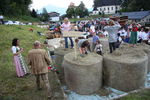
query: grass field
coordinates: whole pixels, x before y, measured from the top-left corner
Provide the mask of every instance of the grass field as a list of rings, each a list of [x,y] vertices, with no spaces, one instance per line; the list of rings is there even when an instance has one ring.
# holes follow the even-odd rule
[[[34,18],[30,16],[24,16],[14,17],[10,17],[4,16],[4,19],[5,21],[10,20],[15,21],[28,22],[39,22],[41,21],[37,18]]]
[[[28,49],[29,51],[32,47],[32,43],[36,40],[40,40],[42,43],[45,39],[45,37],[43,36],[38,36],[37,31],[43,32],[48,30],[39,28],[35,26],[9,26],[0,25],[0,100],[46,100],[46,98],[45,89],[44,89],[41,91],[37,91],[35,85],[35,80],[33,75],[30,75],[23,78],[17,78],[16,76],[15,67],[13,64],[13,56],[11,50],[11,43],[12,39],[16,37],[19,38],[20,42],[20,47],[22,47],[24,48],[24,52],[22,54],[25,59],[27,57]],[[49,74],[50,82],[53,92],[53,98],[50,100],[62,100],[62,96],[60,88],[58,83],[57,83],[55,75],[51,72]],[[143,90],[142,92],[133,94],[122,98],[117,100],[150,100],[150,90]],[[29,28],[33,28],[34,30],[34,32],[28,32]]]
[[[42,29],[35,26],[6,26],[0,25],[0,66],[0,100],[46,100],[46,94],[44,89],[41,91],[37,91],[35,85],[35,80],[33,75],[26,76],[25,78],[17,78],[16,76],[15,67],[13,63],[13,57],[11,49],[11,43],[12,39],[16,37],[19,38],[20,42],[20,47],[22,47],[24,48],[24,52],[22,54],[25,59],[27,56],[28,50],[32,49],[32,45],[35,40],[40,40],[42,43],[45,39],[45,37],[43,36],[38,36],[37,31],[43,32],[44,34],[45,29]],[[52,89],[57,94],[55,98],[52,99],[55,100],[61,100],[62,96],[60,93],[59,86],[56,81],[55,78],[54,74],[51,72],[49,74],[50,82]],[[28,32],[29,28],[33,28],[34,30],[34,32]]]

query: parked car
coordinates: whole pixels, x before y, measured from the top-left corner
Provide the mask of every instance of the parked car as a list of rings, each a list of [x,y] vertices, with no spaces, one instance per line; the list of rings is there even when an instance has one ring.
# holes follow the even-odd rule
[[[13,25],[14,24],[13,21],[12,21],[8,20],[10,21],[4,21],[4,24],[7,25]]]

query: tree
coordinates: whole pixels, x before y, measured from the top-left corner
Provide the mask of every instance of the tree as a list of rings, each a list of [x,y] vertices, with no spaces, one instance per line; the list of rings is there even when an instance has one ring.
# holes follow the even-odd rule
[[[76,7],[72,5],[73,6],[69,6],[66,12],[68,17],[70,18],[74,17],[75,19],[76,15]]]
[[[40,20],[45,22],[49,20],[49,16],[47,12],[46,8],[43,8],[42,14],[41,15]]]
[[[81,17],[80,18],[84,17],[89,15],[88,9],[87,9],[82,1],[81,2],[77,8],[76,11],[77,15]]]
[[[33,10],[32,8],[31,15],[32,17],[37,18],[37,13],[34,8]]]
[[[75,17],[80,16],[80,18],[84,17],[89,15],[88,9],[87,9],[82,1],[81,2],[79,5],[80,6],[75,6],[73,5],[69,6],[66,12],[67,13],[67,17],[72,18],[72,17],[77,18]]]
[[[0,13],[6,16],[11,16],[9,17],[14,16],[19,16],[26,15],[30,15],[29,11],[30,13],[29,6],[32,2],[31,0],[1,0],[0,7]]]
[[[150,5],[150,0],[123,0],[122,7],[122,11],[140,11],[141,9],[145,10],[149,10],[150,8],[149,3]]]

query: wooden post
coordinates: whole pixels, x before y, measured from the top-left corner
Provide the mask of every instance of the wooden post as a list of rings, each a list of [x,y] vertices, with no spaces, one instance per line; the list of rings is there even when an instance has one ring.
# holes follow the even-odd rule
[[[74,46],[75,56],[75,60],[77,60],[77,44],[74,39]],[[76,40],[76,37],[75,38]]]
[[[81,37],[82,37],[82,35],[86,32],[73,31],[63,31],[63,37],[72,37],[76,39],[76,38]],[[74,48],[75,56],[75,60],[77,60],[77,44],[74,39]]]

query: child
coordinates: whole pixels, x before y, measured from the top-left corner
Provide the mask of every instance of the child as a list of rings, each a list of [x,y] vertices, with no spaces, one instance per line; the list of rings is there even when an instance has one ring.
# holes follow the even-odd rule
[[[53,60],[54,56],[53,58],[54,54],[54,48],[55,50],[54,46],[50,45],[48,45],[47,41],[44,41],[44,43],[46,47],[46,48],[48,51],[48,53],[51,59],[52,58]]]
[[[52,45],[48,45],[47,41],[44,41],[44,45],[45,45],[48,52],[48,54],[51,60],[51,64],[53,64],[49,66],[48,69],[58,73],[57,69],[54,67],[53,63],[55,63],[55,59],[53,58],[55,58],[54,51],[54,47]]]
[[[102,55],[102,45],[98,39],[96,42],[95,50],[94,48],[94,50],[97,54]]]
[[[120,45],[123,41],[120,35],[120,33],[117,33],[117,37],[116,48],[119,48]]]
[[[95,31],[93,34],[92,43],[92,52],[93,52],[96,45],[96,41],[100,39],[98,35],[97,36]]]
[[[90,51],[90,42],[89,44],[88,40],[84,39],[79,39],[81,40],[76,39],[75,41],[78,45],[78,47],[81,55],[82,54],[88,54],[88,51]]]

